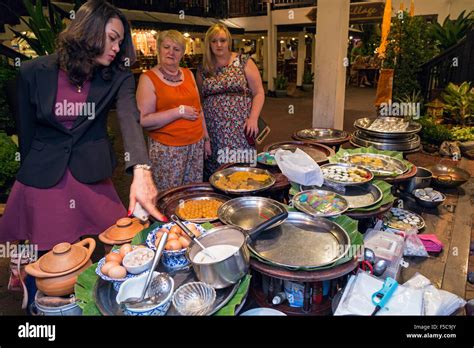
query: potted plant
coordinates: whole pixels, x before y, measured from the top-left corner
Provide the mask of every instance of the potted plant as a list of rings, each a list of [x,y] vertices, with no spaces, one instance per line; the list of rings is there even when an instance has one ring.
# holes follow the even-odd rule
[[[441,50],[445,50],[457,44],[461,40],[465,37],[468,32],[474,25],[474,11],[471,11],[469,14],[465,15],[465,11],[464,9],[455,20],[451,20],[449,15],[444,19],[442,26],[435,20],[430,26],[430,36],[436,41],[438,46]]]
[[[308,91],[312,90],[313,89],[314,73],[308,70],[305,70],[303,74],[303,85],[302,83],[303,90]]]
[[[9,194],[15,179],[15,176],[19,168],[20,163],[17,159],[18,148],[14,141],[4,132],[0,132],[0,203],[5,203]]]
[[[422,140],[423,148],[426,152],[433,153],[437,151],[439,147],[444,141],[448,141],[452,140],[452,136],[450,131],[445,125],[441,124],[436,124],[434,119],[431,117],[425,116],[421,118],[420,117],[419,122],[422,126],[422,128],[419,134]]]
[[[284,97],[287,95],[288,81],[288,80],[284,75],[280,74],[275,78],[274,79],[275,89],[275,93],[277,97]]]
[[[460,85],[456,85],[450,82],[442,94],[445,103],[444,108],[447,111],[449,119],[453,124],[468,125],[472,123],[472,119],[474,116],[474,88],[468,82],[464,82]]]

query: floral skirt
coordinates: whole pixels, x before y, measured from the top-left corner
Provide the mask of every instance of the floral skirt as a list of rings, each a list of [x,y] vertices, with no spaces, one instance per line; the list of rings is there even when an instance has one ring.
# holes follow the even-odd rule
[[[204,150],[204,140],[202,139],[196,143],[183,146],[169,146],[160,143],[149,137],[149,156],[152,163],[152,170],[155,183],[159,191],[162,191],[191,183],[199,183],[203,182]]]

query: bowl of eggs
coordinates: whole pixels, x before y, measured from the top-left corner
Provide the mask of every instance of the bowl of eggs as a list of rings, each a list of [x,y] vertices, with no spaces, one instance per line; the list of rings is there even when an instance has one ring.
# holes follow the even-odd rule
[[[113,250],[100,260],[99,261],[95,271],[96,273],[101,279],[112,282],[115,290],[118,291],[123,282],[126,280],[137,276],[139,274],[134,274],[127,271],[127,269],[123,263],[124,258],[130,253],[139,249],[149,249],[144,246],[133,246],[127,243],[121,246],[120,249]]]
[[[168,232],[168,239],[165,245],[161,260],[162,264],[166,267],[168,271],[180,269],[190,266],[190,262],[186,256],[186,252],[187,248],[191,242],[190,238],[185,233],[181,228],[174,223],[168,223],[150,232],[147,237],[146,243],[149,248],[155,251],[164,232]],[[199,236],[206,233],[206,231],[202,226],[189,222],[183,222],[194,235]]]

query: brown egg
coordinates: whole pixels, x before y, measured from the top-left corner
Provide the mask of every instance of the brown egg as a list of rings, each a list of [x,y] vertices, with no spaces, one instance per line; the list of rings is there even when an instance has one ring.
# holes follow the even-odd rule
[[[120,264],[114,261],[111,261],[107,262],[102,266],[101,271],[104,275],[108,275],[109,270],[113,267],[118,266],[120,266]]]
[[[183,237],[181,237],[177,240],[181,243],[182,247],[183,248],[187,248],[189,246],[190,242],[187,238]]]
[[[122,258],[127,254],[132,251],[132,245],[128,243],[126,243],[121,246],[119,250],[119,253]]]
[[[155,246],[158,247],[158,245],[164,233],[165,232],[163,232],[160,230],[156,233]]]
[[[125,267],[118,265],[119,266],[115,266],[109,269],[108,274],[109,277],[115,279],[120,279],[126,277],[127,273]]]
[[[105,257],[105,261],[107,262],[112,261],[118,262],[117,263],[121,264],[123,258],[120,254],[112,252],[111,252]]]
[[[170,233],[179,234],[182,232],[181,228],[179,226],[175,225],[171,227],[170,232]]]
[[[190,223],[187,227],[189,228],[192,233],[193,231],[193,234],[197,237],[198,237],[202,234],[201,233],[196,226],[197,225],[191,224]]]
[[[173,240],[178,240],[179,236],[178,234],[174,233],[170,233],[168,236],[168,241]]]
[[[182,249],[182,246],[179,240],[170,240],[166,243],[165,248],[167,250],[178,250]]]

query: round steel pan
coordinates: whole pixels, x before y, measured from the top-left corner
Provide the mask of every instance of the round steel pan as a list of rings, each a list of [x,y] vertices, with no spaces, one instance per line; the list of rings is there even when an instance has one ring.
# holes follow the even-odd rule
[[[421,130],[421,126],[418,122],[410,121],[406,131],[386,132],[368,129],[376,119],[374,118],[359,118],[354,123],[354,127],[367,133],[378,137],[385,138],[398,138],[401,136],[405,136],[417,133]],[[392,117],[385,117],[385,122],[391,122],[398,121],[400,118]]]
[[[229,200],[219,208],[218,213],[219,219],[225,224],[239,227],[246,231],[248,231],[254,228],[263,222],[287,210],[284,205],[272,199],[261,197],[240,197]],[[272,227],[275,227],[283,223],[283,221],[273,225]]]
[[[291,268],[316,268],[332,264],[345,256],[348,252],[351,244],[349,236],[345,230],[337,224],[325,218],[313,217],[303,213],[297,212],[290,212],[287,219],[280,225],[269,229],[263,232],[252,242],[248,244],[249,249],[256,255],[262,259],[276,265]]]
[[[178,204],[175,209],[175,214],[182,220],[199,223],[214,221],[218,219],[218,216],[214,216],[209,218],[205,218],[187,219],[180,214],[180,207],[188,202],[192,201],[209,200],[215,200],[223,203],[230,199],[225,196],[213,193],[207,194],[203,193],[199,194],[190,195],[188,198],[180,200]]]
[[[369,207],[378,203],[382,200],[383,194],[381,190],[376,186],[371,183],[367,183],[359,186],[346,186],[344,193],[340,191],[330,187],[324,187],[324,189],[337,193],[345,198],[348,203],[349,209],[359,209]],[[300,188],[302,191],[309,190],[317,188],[316,186],[307,186],[301,185]]]
[[[274,176],[268,171],[263,169],[258,168],[246,167],[230,167],[216,172],[210,177],[209,181],[212,186],[219,190],[229,194],[249,194],[258,192],[266,190],[275,184],[276,181]],[[250,172],[256,174],[264,174],[269,177],[266,181],[262,182],[253,181],[254,189],[238,189],[224,188],[215,184],[220,178],[225,177],[238,172]]]
[[[310,141],[330,146],[334,145],[338,145],[347,142],[350,138],[350,134],[346,131],[329,128],[311,128],[309,129],[303,129],[296,132],[292,135],[293,139],[301,141]]]

